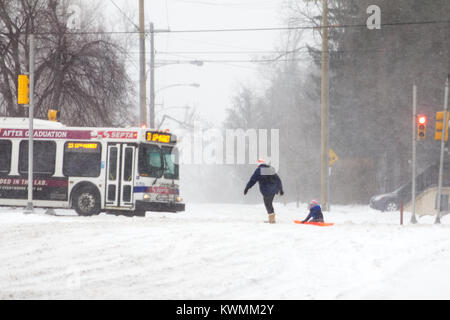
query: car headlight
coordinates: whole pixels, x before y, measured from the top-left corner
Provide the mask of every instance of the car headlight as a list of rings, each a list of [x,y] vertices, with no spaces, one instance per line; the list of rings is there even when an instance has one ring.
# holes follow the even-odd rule
[[[374,197],[373,196],[372,201],[376,202],[380,200],[385,196],[383,195],[379,195]]]

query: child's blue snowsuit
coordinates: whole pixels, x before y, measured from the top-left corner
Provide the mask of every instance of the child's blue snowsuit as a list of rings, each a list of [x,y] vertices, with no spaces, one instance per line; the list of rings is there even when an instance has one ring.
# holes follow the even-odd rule
[[[323,222],[324,220],[320,205],[317,204],[310,208],[310,211],[307,217],[301,222],[306,222],[310,219],[312,218],[311,222]]]

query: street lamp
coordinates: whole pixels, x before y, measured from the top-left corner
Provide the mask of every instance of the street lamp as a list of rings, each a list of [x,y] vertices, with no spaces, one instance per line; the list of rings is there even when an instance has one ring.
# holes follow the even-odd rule
[[[163,103],[162,105],[159,106],[161,106],[161,110],[159,111],[161,111],[165,110],[164,111],[172,109],[183,109],[187,110],[191,108],[191,106],[174,106],[164,107]]]
[[[179,83],[181,84],[174,84],[166,86],[160,88],[155,91],[155,94],[159,92],[160,91],[173,87],[188,86],[198,88],[200,87],[200,84],[196,83],[191,83],[183,84]]]
[[[200,84],[196,83],[191,83],[183,84],[179,83],[181,84],[174,84],[165,86],[160,88],[155,91],[154,92],[153,96],[156,96],[156,92],[157,93],[160,91],[162,91],[169,88],[183,86],[188,86],[198,88],[200,87]],[[154,102],[153,107],[153,113],[156,105],[159,105],[163,107],[161,108],[165,110],[172,109],[186,109],[186,110],[190,108],[190,106],[182,106],[168,107],[164,107],[164,103],[160,104],[156,104]],[[158,125],[158,129],[161,125],[163,121],[164,122],[164,116],[162,122]]]
[[[185,61],[166,61],[158,65],[155,65],[154,53],[153,55],[150,64],[150,117],[150,121],[149,123],[151,128],[154,128],[155,124],[155,78],[154,71],[156,68],[174,64],[191,64],[197,66],[203,66],[204,62],[199,60]],[[154,46],[152,43],[151,49],[153,53]]]
[[[162,61],[158,64],[156,64],[155,63],[154,68],[156,68],[169,65],[180,64],[191,64],[197,66],[203,66],[204,62],[200,60],[190,60],[186,61],[176,60],[160,60]]]

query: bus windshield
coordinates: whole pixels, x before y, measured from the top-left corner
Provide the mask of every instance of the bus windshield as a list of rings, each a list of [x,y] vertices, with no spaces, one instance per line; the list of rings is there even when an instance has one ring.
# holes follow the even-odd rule
[[[146,176],[150,177],[159,178],[163,177],[167,179],[178,179],[179,175],[178,156],[177,149],[172,147],[160,147],[156,145],[141,145],[139,152],[139,174],[142,176]]]
[[[162,147],[163,160],[164,170],[164,178],[169,179],[178,179],[179,177],[178,151],[176,148],[170,147]]]
[[[142,176],[146,176],[158,178],[162,177],[163,173],[163,163],[162,159],[161,150],[158,146],[154,145],[141,145],[139,149],[139,174]]]

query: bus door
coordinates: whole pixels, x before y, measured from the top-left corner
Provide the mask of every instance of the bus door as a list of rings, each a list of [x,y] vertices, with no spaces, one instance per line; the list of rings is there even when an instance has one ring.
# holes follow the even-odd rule
[[[106,199],[105,208],[115,208],[119,207],[124,208],[133,208],[133,199],[134,171],[136,148],[134,145],[119,143],[108,144],[107,167],[106,188]]]

